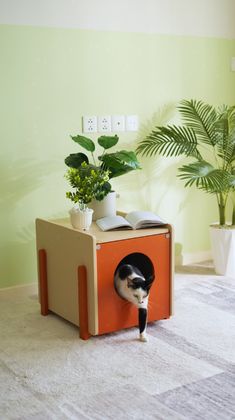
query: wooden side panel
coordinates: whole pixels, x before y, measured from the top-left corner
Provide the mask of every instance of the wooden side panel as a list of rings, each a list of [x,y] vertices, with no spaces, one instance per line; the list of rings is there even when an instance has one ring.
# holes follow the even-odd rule
[[[101,334],[133,326],[138,324],[138,310],[131,304],[120,298],[117,294],[114,288],[114,274],[117,267],[121,260],[129,254],[136,253],[141,253],[147,256],[151,261],[153,265],[155,274],[155,280],[150,291],[148,321],[153,321],[170,317],[171,310],[170,306],[171,298],[171,260],[171,242],[170,233],[113,242],[109,243],[100,244],[100,249],[97,250],[98,299],[98,320],[99,318],[98,333]]]
[[[80,336],[83,340],[87,340],[90,337],[88,319],[88,298],[87,271],[85,266],[79,266],[78,269],[78,300],[79,318],[79,322]]]
[[[48,294],[48,309],[76,325],[79,325],[78,290],[78,285],[77,270],[80,265],[86,266],[87,272],[88,304],[89,322],[89,332],[92,334],[97,334],[98,325],[97,314],[97,289],[96,252],[95,239],[90,235],[85,233],[43,220],[37,219],[36,223],[37,249],[45,249],[47,257],[47,272]]]
[[[41,307],[41,314],[45,316],[49,314],[48,305],[48,293],[47,272],[47,258],[45,249],[39,249],[38,253],[39,283],[39,295]]]

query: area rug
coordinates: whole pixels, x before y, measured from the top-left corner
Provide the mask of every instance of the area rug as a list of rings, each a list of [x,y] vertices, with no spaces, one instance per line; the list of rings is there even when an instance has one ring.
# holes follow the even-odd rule
[[[101,420],[112,419],[151,419],[174,420],[183,419],[224,420],[235,419],[235,280],[215,275],[212,265],[198,265],[182,268],[175,274],[175,314],[169,319],[148,324],[149,343],[142,343],[137,340],[138,332],[135,328],[97,337],[93,337],[87,341],[80,340],[77,328],[54,314],[45,317],[41,317],[36,294],[1,297],[0,346],[1,373],[0,378],[0,420],[93,419]]]

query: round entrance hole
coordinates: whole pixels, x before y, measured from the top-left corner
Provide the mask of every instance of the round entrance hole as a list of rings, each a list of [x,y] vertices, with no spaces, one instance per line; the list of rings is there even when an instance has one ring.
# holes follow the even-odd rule
[[[138,268],[141,272],[145,278],[147,278],[151,276],[154,276],[154,267],[150,258],[145,255],[146,254],[138,253],[132,253],[123,258],[119,263],[115,271],[115,274],[121,265],[128,264],[132,265]]]

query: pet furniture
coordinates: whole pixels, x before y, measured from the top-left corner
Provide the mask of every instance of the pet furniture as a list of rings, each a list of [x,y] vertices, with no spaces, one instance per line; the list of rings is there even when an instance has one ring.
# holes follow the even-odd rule
[[[94,222],[88,231],[79,231],[72,228],[68,219],[46,220],[36,219],[36,234],[38,261],[39,292],[42,315],[47,315],[50,311],[79,326],[81,339],[87,339],[91,336],[107,333],[138,325],[138,311],[135,306],[119,297],[114,288],[114,275],[117,268],[121,263],[129,263],[138,267],[144,275],[155,274],[155,279],[151,288],[149,299],[148,322],[169,318],[172,313],[173,297],[173,239],[172,228],[169,224],[163,227],[145,229],[102,232]]]

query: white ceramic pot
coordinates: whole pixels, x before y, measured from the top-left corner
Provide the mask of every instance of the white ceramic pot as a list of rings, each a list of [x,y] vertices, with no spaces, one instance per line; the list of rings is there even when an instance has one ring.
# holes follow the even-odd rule
[[[72,225],[75,229],[83,230],[87,230],[90,228],[92,221],[93,209],[87,208],[85,210],[81,210],[77,208],[72,208],[69,212],[70,216],[70,220]]]
[[[224,228],[214,225],[210,226],[210,233],[212,249],[212,253],[214,262],[215,270],[217,274],[224,275],[230,277],[235,278],[235,229],[231,228]]]
[[[93,219],[94,221],[101,218],[108,216],[115,216],[116,214],[116,192],[110,192],[104,199],[100,201],[96,200],[92,200],[92,201],[89,205],[94,211],[93,215]]]

